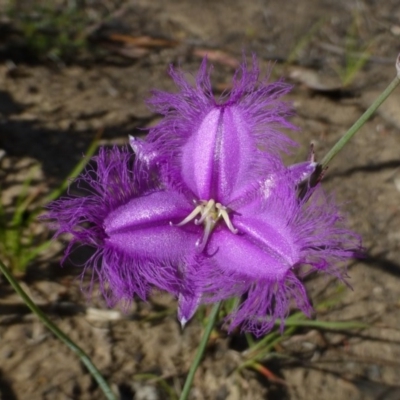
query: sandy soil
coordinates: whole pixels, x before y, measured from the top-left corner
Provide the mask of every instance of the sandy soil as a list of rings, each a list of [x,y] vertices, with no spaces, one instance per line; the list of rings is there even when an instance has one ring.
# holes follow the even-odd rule
[[[1,160],[2,203],[10,213],[26,177],[32,173],[31,191],[38,200],[60,183],[82,156],[97,133],[102,130],[102,144],[126,144],[128,134],[141,135],[142,130],[158,120],[144,104],[151,88],[174,89],[166,71],[169,63],[180,64],[187,71],[195,72],[203,55],[207,52],[215,67],[214,86],[217,91],[226,87],[243,53],[256,52],[264,71],[271,60],[275,62],[274,77],[283,76],[296,86],[288,97],[294,102],[297,114],[293,121],[303,129],[296,137],[301,145],[292,160],[304,159],[312,140],[320,159],[395,76],[394,61],[400,49],[400,8],[397,0],[363,0],[211,1],[147,0],[105,1],[88,1],[85,10],[93,18],[90,28],[92,52],[87,51],[64,63],[28,56],[10,28],[14,23],[5,14],[6,2],[0,2],[4,12],[0,20],[0,147],[6,154]],[[399,315],[400,239],[400,88],[381,108],[330,166],[324,185],[343,204],[353,228],[362,235],[367,252],[365,259],[353,262],[349,269],[351,289],[339,291],[336,282],[320,278],[310,280],[307,286],[316,305],[333,295],[338,301],[316,313],[317,319],[335,321],[357,320],[369,323],[371,328],[361,331],[333,332],[305,329],[297,331],[273,350],[282,357],[266,359],[265,366],[287,383],[272,382],[253,370],[236,370],[245,357],[240,334],[228,336],[222,331],[216,332],[196,377],[191,399],[229,400],[296,399],[388,400],[400,398],[400,319]],[[182,333],[175,318],[175,300],[159,295],[148,304],[136,303],[126,315],[117,310],[106,310],[102,301],[96,298],[89,303],[81,290],[76,267],[69,265],[59,268],[59,253],[65,243],[59,243],[30,265],[21,282],[32,297],[88,353],[122,399],[148,400],[173,399],[163,383],[176,392],[180,391],[201,334],[201,319],[194,319]],[[23,305],[4,280],[0,277],[0,396],[1,400],[72,399],[102,399],[102,394],[85,369],[71,352],[55,339]],[[346,59],[357,57],[368,44],[371,54],[363,68],[343,86]],[[140,46],[109,40],[113,33],[164,40],[156,46]],[[33,7],[40,2],[31,1],[24,7]]]

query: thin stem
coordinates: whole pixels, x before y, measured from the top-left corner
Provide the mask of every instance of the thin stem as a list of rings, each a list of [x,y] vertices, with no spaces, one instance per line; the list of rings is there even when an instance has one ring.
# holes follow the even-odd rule
[[[80,160],[78,164],[76,164],[68,176],[61,184],[61,185],[48,194],[46,198],[44,199],[43,204],[45,204],[59,197],[68,187],[72,178],[74,178],[79,175],[93,155],[96,151],[99,145],[99,141],[103,131],[99,130],[90,145],[86,152],[85,156]]]
[[[209,316],[208,322],[205,329],[203,336],[199,345],[194,359],[191,366],[183,389],[179,400],[186,400],[188,397],[191,388],[195,373],[199,365],[209,338],[215,323],[216,318],[218,314],[221,305],[221,301],[214,304],[214,305]]]
[[[396,61],[396,65],[397,75],[385,90],[379,96],[373,103],[365,112],[354,124],[341,138],[327,154],[321,162],[322,169],[326,168],[330,162],[340,151],[354,135],[365,123],[376,110],[386,99],[394,90],[398,86],[400,82],[400,54]]]
[[[32,312],[36,314],[42,322],[51,332],[74,352],[78,355],[82,362],[87,368],[99,385],[104,394],[108,400],[116,400],[115,396],[108,384],[102,376],[87,354],[78,346],[59,328],[40,310],[18,283],[11,273],[0,259],[0,269],[11,285]]]

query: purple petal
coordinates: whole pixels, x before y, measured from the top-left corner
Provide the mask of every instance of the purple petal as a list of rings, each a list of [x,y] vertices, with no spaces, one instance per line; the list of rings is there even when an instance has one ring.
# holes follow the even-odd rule
[[[264,188],[258,192],[259,196],[244,204],[232,212],[232,222],[235,228],[240,232],[236,235],[226,229],[221,228],[215,231],[208,247],[208,253],[213,254],[214,262],[223,270],[253,279],[280,280],[299,260],[299,248],[296,242],[297,238],[292,231],[288,221],[297,203],[294,190],[287,186],[287,182],[281,182],[282,177],[271,177],[268,181],[268,189]]]
[[[227,273],[234,273],[238,275],[243,275],[251,279],[264,279],[277,280],[281,279],[287,272],[298,260],[298,250],[291,239],[289,232],[284,233],[276,230],[274,226],[255,220],[241,218],[236,220],[235,227],[239,230],[240,234],[233,235],[230,231],[223,229],[215,232],[209,246],[208,254],[212,254],[215,263],[218,264],[219,268]]]
[[[360,248],[360,238],[344,226],[344,220],[332,199],[326,197],[319,186],[310,190],[304,200],[299,200],[296,194],[296,188],[289,173],[271,177],[259,192],[259,197],[245,203],[231,214],[232,223],[240,232],[235,235],[223,225],[216,228],[209,242],[198,281],[202,288],[202,301],[215,301],[233,296],[244,296],[242,304],[227,317],[230,331],[240,324],[243,331],[250,331],[258,335],[264,334],[274,326],[276,319],[280,317],[282,325],[293,301],[299,309],[308,314],[311,309],[304,287],[294,273],[301,272],[323,271],[343,280],[344,272],[341,262],[346,261],[359,254]]]
[[[219,202],[227,204],[231,195],[248,182],[262,178],[279,156],[278,150],[285,151],[295,143],[278,130],[282,128],[297,129],[286,120],[291,114],[290,105],[278,99],[290,90],[290,86],[280,81],[270,84],[265,81],[259,82],[259,70],[254,59],[253,70],[248,70],[245,62],[234,78],[232,91],[221,98],[219,102],[215,100],[211,92],[210,78],[206,71],[206,66],[204,61],[196,80],[196,87],[189,86],[182,73],[172,70],[171,74],[181,91],[177,94],[154,92],[154,96],[149,102],[155,111],[165,116],[159,125],[150,130],[147,140],[156,146],[161,156],[164,174],[179,187],[189,187],[196,198],[203,200],[214,199]]]
[[[194,226],[181,228],[170,226],[168,221],[177,222],[191,210],[190,206],[179,194],[160,192],[145,195],[140,188],[150,186],[152,181],[142,183],[138,177],[138,170],[135,166],[133,154],[126,148],[101,149],[94,161],[78,179],[78,185],[85,190],[87,197],[67,196],[48,205],[49,211],[44,218],[52,221],[52,225],[57,229],[55,237],[67,232],[73,237],[65,252],[65,258],[69,257],[75,245],[88,245],[94,248],[94,254],[84,264],[83,273],[90,271],[92,278],[89,288],[91,292],[94,281],[98,281],[102,292],[110,306],[120,301],[131,302],[136,295],[145,300],[152,289],[157,288],[178,295],[181,291],[185,254],[195,247],[195,242],[200,234],[199,227]]]
[[[188,249],[195,249],[195,244],[201,229],[192,224],[184,229],[173,226],[170,224],[179,222],[191,212],[190,204],[181,196],[174,192],[159,191],[135,198],[111,212],[104,221],[104,229],[107,236],[106,241],[107,245],[137,258],[143,257],[148,259],[175,262],[183,259]],[[190,227],[197,235],[188,232]]]
[[[182,177],[186,185],[201,199],[217,199],[222,203],[227,203],[232,192],[248,178],[249,167],[257,150],[252,141],[248,140],[250,134],[248,126],[238,107],[228,107],[215,107],[203,118],[198,129],[194,131],[192,135],[182,149]]]

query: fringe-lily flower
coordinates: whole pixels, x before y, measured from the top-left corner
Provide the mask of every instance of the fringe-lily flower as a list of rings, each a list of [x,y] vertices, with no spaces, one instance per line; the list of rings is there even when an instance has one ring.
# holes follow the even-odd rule
[[[131,300],[135,294],[145,300],[152,289],[166,290],[178,298],[178,317],[183,325],[191,318],[200,304],[227,299],[233,296],[241,297],[240,305],[227,318],[230,329],[239,326],[260,336],[271,328],[278,317],[283,322],[293,304],[306,313],[311,309],[299,272],[322,271],[341,277],[339,264],[354,255],[359,246],[359,238],[345,227],[338,209],[319,187],[303,189],[302,198],[298,196],[299,184],[307,179],[317,166],[313,161],[285,168],[277,151],[286,149],[292,142],[278,131],[278,127],[293,127],[285,120],[289,113],[287,105],[277,99],[289,89],[281,82],[273,84],[258,83],[258,69],[249,72],[243,65],[241,79],[235,79],[233,91],[221,102],[216,102],[211,94],[210,82],[203,63],[194,88],[185,81],[181,73],[172,73],[181,90],[178,94],[156,93],[151,102],[166,117],[159,125],[151,130],[146,141],[130,140],[136,156],[135,163],[127,149],[101,150],[95,167],[79,179],[90,189],[88,197],[65,198],[52,203],[48,217],[55,221],[58,228],[57,235],[66,232],[72,234],[73,239],[65,254],[70,254],[72,244],[79,242],[94,246],[97,250],[85,266],[92,268],[100,279],[101,287],[109,300]]]

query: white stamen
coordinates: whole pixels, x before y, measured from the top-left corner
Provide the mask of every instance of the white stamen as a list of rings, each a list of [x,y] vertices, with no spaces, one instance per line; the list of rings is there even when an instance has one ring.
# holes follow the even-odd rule
[[[212,232],[218,221],[222,218],[228,228],[233,234],[237,234],[238,230],[233,225],[229,216],[228,209],[220,203],[215,203],[215,200],[212,199],[207,201],[195,202],[196,206],[192,212],[183,220],[177,224],[170,223],[171,226],[182,226],[193,220],[195,225],[204,224],[204,231],[201,239],[196,242],[196,246],[199,252],[202,252],[206,246]],[[194,218],[200,213],[200,218],[196,219]]]
[[[222,206],[219,202],[218,204],[217,202],[216,207],[219,211],[218,216],[220,219],[221,215],[226,224],[228,228],[233,234],[237,234],[238,233],[238,229],[234,228],[234,227],[229,217],[226,207]]]
[[[198,205],[186,218],[179,223],[177,224],[173,224],[171,221],[170,224],[172,226],[182,226],[194,219],[199,213],[202,213],[202,209],[203,207],[202,205]],[[195,222],[196,224],[196,221]]]

